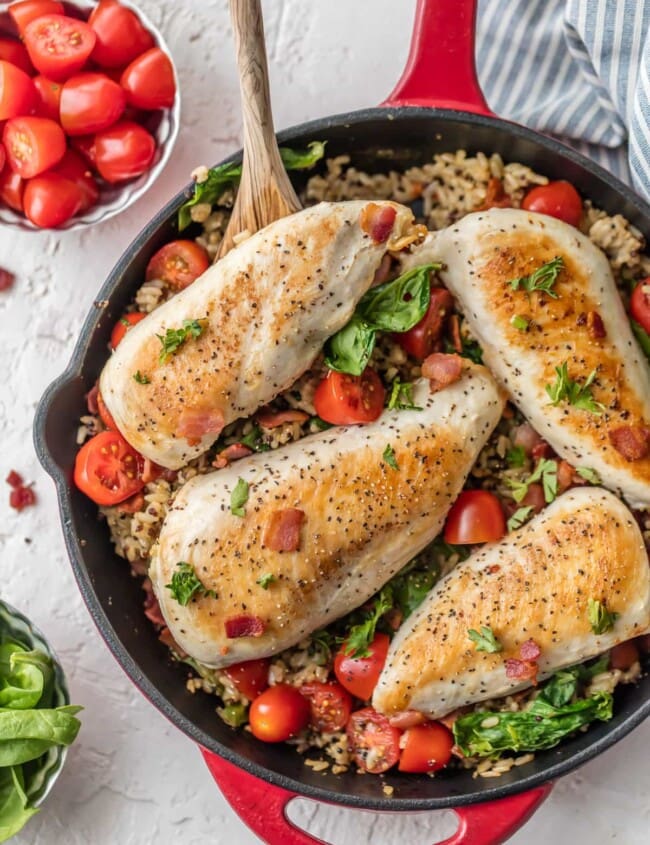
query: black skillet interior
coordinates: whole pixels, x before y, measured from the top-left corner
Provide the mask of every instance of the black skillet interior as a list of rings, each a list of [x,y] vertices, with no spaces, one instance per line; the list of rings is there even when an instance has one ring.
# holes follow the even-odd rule
[[[66,543],[80,590],[100,631],[119,662],[152,703],[192,739],[256,775],[284,787],[321,800],[371,809],[409,810],[441,808],[497,798],[536,786],[571,770],[610,746],[650,714],[650,676],[617,692],[614,720],[598,724],[556,749],[538,754],[533,762],[495,779],[472,779],[470,772],[451,772],[434,778],[389,774],[383,778],[316,773],[304,765],[301,757],[287,746],[263,745],[244,733],[235,733],[214,714],[215,700],[202,694],[191,695],[185,690],[186,668],[171,661],[142,612],[143,593],[124,562],[113,553],[106,525],[98,521],[95,507],[69,484],[76,451],[75,439],[78,417],[85,412],[84,394],[92,387],[106,359],[110,330],[140,284],[148,258],[159,246],[176,236],[175,214],[184,197],[180,193],[149,223],[120,259],[97,297],[96,308],[89,314],[68,370],[43,396],[35,424],[35,442],[40,459],[57,484]],[[448,111],[406,108],[370,110],[321,120],[281,133],[280,142],[301,146],[312,140],[327,140],[327,155],[350,154],[355,167],[373,172],[428,162],[434,153],[459,149],[500,153],[504,160],[522,162],[553,179],[566,178],[606,212],[623,214],[646,235],[650,232],[650,208],[613,177],[558,143],[505,121]],[[385,798],[381,788],[386,781],[395,788],[391,799]],[[304,183],[304,175],[295,180],[299,189]]]

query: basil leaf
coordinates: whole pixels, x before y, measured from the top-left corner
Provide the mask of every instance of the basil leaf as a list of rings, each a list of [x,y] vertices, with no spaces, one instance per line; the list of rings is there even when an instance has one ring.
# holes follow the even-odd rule
[[[20,831],[31,817],[37,813],[38,809],[27,806],[28,800],[24,790],[23,776],[21,768],[14,766],[0,769],[0,842],[5,842]]]
[[[356,313],[370,326],[374,329],[391,332],[406,332],[420,321],[428,309],[430,300],[430,276],[433,271],[440,269],[440,264],[429,264],[414,268],[396,279],[373,288],[366,292],[358,304]]]
[[[82,708],[68,706],[54,709],[16,710],[0,710],[0,767],[17,765],[35,759],[53,747],[61,745],[66,746],[71,744],[76,737],[80,727],[80,721],[73,715]]]
[[[376,332],[356,313],[347,324],[327,341],[325,345],[325,363],[327,367],[333,370],[357,376],[361,375],[366,367],[374,349],[376,338]]]
[[[249,497],[249,485],[241,478],[239,478],[236,485],[231,494],[230,503],[231,514],[241,517],[244,517],[245,513],[244,506],[247,502]]]
[[[414,569],[403,575],[396,576],[390,583],[393,590],[396,603],[402,611],[404,618],[408,617],[422,602],[438,580],[440,574],[438,569]]]

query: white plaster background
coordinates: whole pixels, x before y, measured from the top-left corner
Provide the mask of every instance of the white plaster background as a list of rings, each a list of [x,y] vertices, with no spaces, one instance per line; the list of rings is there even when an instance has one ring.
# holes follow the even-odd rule
[[[135,689],[104,646],[80,598],[68,564],[58,520],[53,484],[38,465],[31,443],[32,416],[42,391],[65,367],[83,319],[111,266],[148,218],[183,185],[196,163],[213,163],[240,145],[240,116],[226,0],[141,0],[143,8],[165,33],[178,68],[184,101],[181,136],[167,169],[149,194],[121,217],[82,233],[28,235],[0,229],[0,262],[19,277],[13,292],[0,296],[0,480],[14,467],[36,483],[39,505],[18,515],[8,508],[8,487],[0,486],[0,580],[2,596],[25,611],[47,634],[65,665],[75,703],[84,705],[83,728],[60,779],[43,810],[15,840],[18,845],[141,845],[156,843],[252,845],[259,840],[242,825],[216,789],[193,744],[172,726]],[[276,122],[278,129],[324,115],[376,104],[390,91],[402,68],[408,46],[414,0],[268,0],[264,4]],[[581,842],[638,845],[650,843],[650,724],[646,724],[608,753],[558,784],[548,802],[512,841],[516,845]],[[405,816],[366,814],[305,803],[294,814],[308,830],[334,845],[389,845],[398,841],[424,845],[449,835],[454,827],[451,813]]]

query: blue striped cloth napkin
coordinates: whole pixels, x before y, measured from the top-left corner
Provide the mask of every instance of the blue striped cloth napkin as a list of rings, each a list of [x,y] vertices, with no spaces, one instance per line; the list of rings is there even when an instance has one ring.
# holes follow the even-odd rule
[[[645,199],[650,199],[650,0],[479,0],[477,26],[477,62],[479,79],[489,105],[498,115],[561,138],[633,186]]]

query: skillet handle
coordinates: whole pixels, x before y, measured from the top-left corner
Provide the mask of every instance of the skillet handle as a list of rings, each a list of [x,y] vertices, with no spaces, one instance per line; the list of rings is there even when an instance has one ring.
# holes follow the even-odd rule
[[[225,798],[244,823],[268,845],[328,845],[322,840],[314,837],[294,825],[287,817],[286,810],[289,803],[297,794],[261,780],[201,747],[206,764]],[[453,809],[459,820],[459,826],[455,834],[437,845],[500,845],[505,842],[525,823],[548,796],[552,788],[551,783],[527,792],[490,802]],[[386,799],[387,809],[390,812],[390,799]]]
[[[485,101],[477,79],[474,54],[475,42],[475,21],[477,0],[417,0],[415,23],[406,67],[394,90],[381,105],[390,107],[409,106],[419,106],[453,109],[487,115],[493,115]]]

